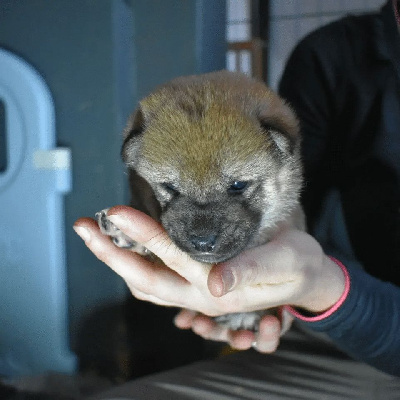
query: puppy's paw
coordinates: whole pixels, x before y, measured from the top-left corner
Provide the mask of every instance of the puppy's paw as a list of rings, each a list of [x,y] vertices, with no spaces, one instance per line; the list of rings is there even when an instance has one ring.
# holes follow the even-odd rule
[[[258,332],[259,328],[259,324],[262,317],[267,314],[276,316],[281,322],[281,327],[280,336],[286,333],[290,328],[293,318],[288,312],[283,309],[277,308],[271,308],[273,309],[250,312],[242,313],[233,313],[219,316],[214,318],[215,322],[222,326],[226,327],[232,330],[250,330],[254,332]]]
[[[150,255],[150,251],[146,248],[131,239],[126,235],[108,219],[107,214],[109,209],[104,209],[94,215],[102,233],[105,235],[110,236],[114,244],[119,247],[129,249],[139,254],[144,255]]]
[[[214,318],[215,322],[222,326],[226,327],[232,330],[250,330],[257,333],[259,324],[261,318],[265,313],[265,311],[256,312],[236,313],[232,313],[219,316]]]

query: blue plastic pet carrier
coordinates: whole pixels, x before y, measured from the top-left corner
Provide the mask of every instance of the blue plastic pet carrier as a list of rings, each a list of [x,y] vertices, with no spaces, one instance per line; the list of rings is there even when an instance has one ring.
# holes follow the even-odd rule
[[[47,371],[71,372],[75,369],[76,361],[68,346],[66,263],[65,258],[63,197],[71,188],[71,157],[69,149],[55,147],[55,119],[52,99],[48,88],[38,73],[24,61],[7,51],[0,49],[0,375],[12,376],[41,373]]]

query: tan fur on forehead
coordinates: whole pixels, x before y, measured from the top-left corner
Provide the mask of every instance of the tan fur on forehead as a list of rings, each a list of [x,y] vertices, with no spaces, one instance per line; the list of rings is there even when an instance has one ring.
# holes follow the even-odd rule
[[[287,132],[288,135],[296,136],[298,132],[297,120],[282,100],[261,83],[236,73],[220,72],[203,75],[179,78],[161,87],[145,99],[140,104],[144,119],[145,132],[142,143],[141,154],[148,164],[162,168],[171,168],[186,174],[185,178],[200,182],[206,179],[217,179],[224,166],[239,163],[245,164],[249,160],[254,159],[255,155],[265,152],[271,144],[271,140],[261,128],[260,119]]]

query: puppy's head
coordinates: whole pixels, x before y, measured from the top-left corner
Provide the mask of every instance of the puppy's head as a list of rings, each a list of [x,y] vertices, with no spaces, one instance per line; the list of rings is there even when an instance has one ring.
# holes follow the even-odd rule
[[[288,106],[261,83],[235,73],[220,72],[176,79],[161,87],[142,101],[131,119],[125,132],[125,140],[122,153],[127,167],[133,169],[150,184],[161,207],[160,219],[173,241],[193,258],[200,261],[212,263],[227,260],[253,244],[261,231],[272,227],[287,216],[297,203],[301,182],[301,170],[299,160],[299,141],[297,120]]]

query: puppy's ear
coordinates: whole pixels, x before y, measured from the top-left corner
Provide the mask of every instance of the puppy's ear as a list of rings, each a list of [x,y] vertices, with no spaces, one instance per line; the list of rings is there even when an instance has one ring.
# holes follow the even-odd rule
[[[145,126],[144,115],[140,106],[130,117],[128,121],[127,125],[123,133],[124,141],[122,146],[121,155],[124,162],[128,167],[134,167],[136,163],[136,156],[140,143],[142,134]]]
[[[135,169],[138,157],[138,152],[145,127],[145,114],[143,105],[141,104],[130,117],[123,133],[124,140],[121,152],[122,158],[129,170],[129,185],[131,193],[131,198],[130,205],[135,208],[140,210],[151,216],[156,220],[160,220],[160,206],[149,183],[137,173]]]
[[[285,131],[283,126],[275,122],[277,121],[270,121],[260,120],[260,124],[262,129],[272,140],[274,144],[278,151],[285,155],[289,155],[294,153],[297,147],[298,140],[294,137],[289,134]]]
[[[286,155],[291,155],[298,151],[300,143],[300,131],[298,119],[292,110],[283,100],[278,97],[274,97],[267,107],[259,111],[258,116],[259,122],[262,129],[272,140],[278,151]]]

